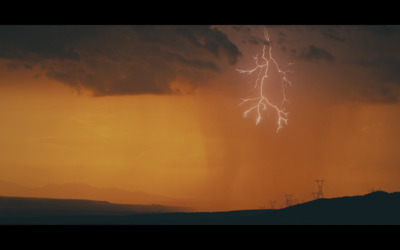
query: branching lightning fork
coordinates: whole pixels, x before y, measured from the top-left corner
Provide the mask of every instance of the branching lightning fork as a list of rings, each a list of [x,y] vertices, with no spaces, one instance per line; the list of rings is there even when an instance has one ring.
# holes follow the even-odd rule
[[[282,70],[277,62],[272,55],[272,47],[268,32],[267,30],[264,30],[264,34],[265,38],[269,45],[269,49],[266,48],[266,44],[263,46],[262,61],[260,64],[258,54],[253,57],[256,65],[254,68],[247,70],[242,70],[236,69],[240,73],[250,75],[258,71],[257,78],[255,82],[254,88],[258,88],[259,96],[252,98],[242,98],[242,101],[239,105],[249,102],[253,102],[256,104],[251,107],[243,113],[243,116],[246,117],[250,111],[256,110],[258,115],[256,121],[256,126],[262,120],[261,112],[267,110],[268,107],[276,111],[278,116],[277,123],[278,127],[276,132],[283,128],[283,124],[287,125],[288,119],[288,112],[286,112],[284,107],[285,103],[289,102],[286,98],[286,92],[285,94],[286,87],[292,85],[291,81],[287,79],[287,74],[292,72],[288,70]],[[282,90],[282,101],[279,106],[271,102],[264,94],[264,86],[269,76],[268,75],[270,68],[270,66],[275,68],[279,74],[281,78]]]

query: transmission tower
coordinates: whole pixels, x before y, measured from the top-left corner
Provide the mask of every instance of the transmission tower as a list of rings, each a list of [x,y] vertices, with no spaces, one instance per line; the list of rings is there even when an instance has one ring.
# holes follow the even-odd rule
[[[270,203],[271,209],[275,209],[276,200],[274,200],[272,201],[271,199]]]
[[[313,192],[312,193],[314,199],[319,199],[317,197],[317,193]]]
[[[291,206],[292,206],[292,201],[291,196],[293,195],[289,194],[285,194],[286,202],[286,203],[288,207]]]
[[[313,195],[315,199],[318,199],[323,198],[323,192],[322,187],[323,189],[323,183],[327,181],[322,180],[324,179],[318,180],[318,178],[315,182],[317,183],[318,188],[318,192],[316,193],[313,192]]]

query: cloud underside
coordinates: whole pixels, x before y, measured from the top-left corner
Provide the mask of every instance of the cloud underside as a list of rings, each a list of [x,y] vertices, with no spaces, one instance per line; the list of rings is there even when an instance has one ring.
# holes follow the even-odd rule
[[[326,50],[322,48],[317,47],[314,45],[310,45],[310,46],[302,50],[298,58],[309,61],[325,61],[332,62],[334,61],[334,57],[331,53]]]
[[[369,72],[369,76],[376,82],[376,84],[365,87],[363,93],[368,99],[369,101],[376,102],[394,103],[400,101],[400,60],[394,57],[383,57],[373,59],[359,58],[355,60],[355,63]]]
[[[312,25],[308,26],[298,25],[291,26],[269,26],[265,29],[274,29],[272,44],[278,45],[281,51],[286,53],[299,63],[309,63],[313,65],[316,72],[321,69],[331,75],[346,75],[338,82],[327,81],[319,83],[320,91],[333,91],[328,94],[338,93],[340,99],[376,103],[394,103],[400,101],[400,56],[399,52],[400,36],[400,25]],[[262,46],[258,39],[254,39],[248,28],[235,26],[234,30],[238,33],[247,35],[247,39],[243,39],[241,43]],[[354,69],[354,74],[348,73],[350,69]]]
[[[179,93],[179,89],[172,89],[170,85],[172,81],[180,80],[190,84],[194,88],[199,85],[205,83],[207,79],[221,72],[223,66],[235,64],[241,54],[237,47],[229,40],[225,34],[208,26],[1,26],[0,31],[0,58],[9,59],[8,70],[14,70],[20,68],[30,68],[34,65],[40,65],[47,77],[58,80],[76,89],[84,88],[93,91],[93,95],[156,94],[164,94]]]

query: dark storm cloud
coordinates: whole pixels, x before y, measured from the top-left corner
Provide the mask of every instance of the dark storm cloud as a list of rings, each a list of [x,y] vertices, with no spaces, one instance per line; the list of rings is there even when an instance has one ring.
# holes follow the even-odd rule
[[[398,88],[398,87],[388,84],[366,84],[364,83],[362,87],[360,85],[359,90],[359,91],[361,98],[360,100],[365,102],[374,103],[397,103],[399,100],[400,92]]]
[[[231,27],[235,30],[235,31],[245,33],[249,33],[251,32],[251,28],[249,27],[237,25],[235,25]]]
[[[264,39],[266,38],[264,37],[260,38],[252,34],[252,29],[249,27],[247,26],[236,25],[232,26],[233,30],[240,33],[245,37],[242,41],[243,44],[249,43],[249,44],[257,46],[262,45],[267,45],[267,47],[270,43]]]
[[[28,63],[23,64],[17,63],[8,63],[7,65],[7,69],[11,71],[20,69],[24,68],[25,69],[31,69],[33,68],[31,64],[26,64]]]
[[[281,50],[300,62],[295,63],[314,62],[314,72],[320,71],[320,66],[324,67],[322,71],[326,74],[327,80],[322,82],[320,91],[329,90],[330,94],[334,92],[338,93],[337,97],[346,100],[376,103],[392,103],[400,101],[400,25],[313,25],[309,26],[282,26],[274,31],[270,31],[273,44],[277,41]],[[330,81],[331,76],[340,76],[337,81]],[[327,65],[323,62],[333,63]]]
[[[237,47],[231,42],[224,33],[206,26],[8,26],[1,26],[0,31],[0,57],[11,60],[10,68],[17,69],[19,64],[24,65],[39,64],[44,70],[46,75],[50,78],[56,79],[75,88],[86,88],[92,90],[95,95],[146,94],[167,94],[172,93],[168,85],[174,80],[183,78],[195,86],[214,74],[219,73],[224,64],[235,64],[241,54]]]
[[[307,26],[307,29],[311,31],[319,33],[323,37],[333,41],[340,42],[345,42],[346,40],[343,34],[341,34],[341,30],[342,32],[345,28],[346,30],[346,26],[331,25],[315,25],[311,26]]]
[[[220,71],[219,67],[215,64],[209,61],[197,60],[188,59],[178,54],[173,54],[172,53],[168,54],[168,56],[173,62],[177,62],[183,65],[186,65],[192,67],[196,69],[206,69],[217,72],[221,72]]]
[[[283,32],[281,31],[277,34],[279,35],[278,44],[283,44],[285,42],[286,34]]]
[[[396,82],[400,84],[400,59],[391,57],[384,57],[386,58],[370,59],[357,59],[356,58],[355,63],[365,68],[373,70],[377,72],[379,72],[379,77],[381,81],[391,81]]]
[[[396,103],[399,101],[399,97],[395,90],[391,88],[385,86],[381,86],[383,87],[380,87],[373,92],[368,95],[369,94],[365,95],[368,96],[368,101],[370,102],[389,103]]]
[[[0,26],[0,57],[11,59],[32,60],[32,61],[44,59],[60,59],[79,60],[80,58],[78,54],[70,46],[85,37],[93,35],[97,29],[93,27],[83,26],[70,27],[64,26]]]
[[[251,44],[256,46],[263,45],[269,46],[270,44],[270,42],[264,39],[260,39],[260,38],[254,36],[250,36],[247,40],[247,42]]]
[[[346,39],[338,34],[336,30],[334,29],[321,29],[320,33],[326,38],[327,38],[334,41],[341,42],[345,42]]]
[[[370,90],[365,93],[371,101],[377,100],[383,102],[395,102],[399,101],[400,89],[400,59],[392,57],[383,57],[385,58],[369,59],[363,58],[355,60],[355,63],[363,68],[365,68],[369,74],[371,78],[375,80],[376,84],[369,87]]]
[[[261,44],[269,46],[267,45],[271,44],[269,42],[255,37],[252,37],[247,40],[250,44],[255,45],[257,46]]]
[[[353,88],[360,96],[362,101],[374,103],[393,103],[399,101],[400,93],[400,56],[399,52],[400,36],[400,25],[352,25],[349,26],[319,27],[321,32],[323,27],[327,30],[326,34],[337,35],[341,43],[332,43],[336,48],[337,62],[342,61],[342,67],[348,68],[356,65],[355,72],[362,72],[358,81],[353,79],[346,88]],[[324,38],[331,38],[329,35]],[[341,54],[342,58],[338,58]],[[353,61],[354,65],[350,65]]]
[[[228,58],[230,64],[234,65],[237,61],[237,57],[241,54],[236,45],[231,42],[225,34],[216,29],[211,29],[206,26],[174,26],[177,30],[177,36],[181,35],[187,38],[193,45],[199,49],[204,49],[210,52],[215,55],[219,59],[224,56]]]
[[[324,61],[333,62],[334,60],[334,56],[326,50],[321,48],[319,48],[314,45],[310,45],[310,46],[302,50],[299,56],[297,56],[301,59],[309,61]]]
[[[370,26],[365,27],[370,31],[378,35],[386,36],[397,35],[395,34],[399,35],[400,33],[400,26],[392,25],[374,25]]]

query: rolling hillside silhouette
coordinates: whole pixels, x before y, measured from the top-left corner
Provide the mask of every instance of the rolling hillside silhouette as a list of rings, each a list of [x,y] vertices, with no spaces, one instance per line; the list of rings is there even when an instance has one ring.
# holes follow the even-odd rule
[[[247,210],[224,212],[183,212],[176,208],[157,206],[142,206],[113,204],[106,202],[75,200],[41,199],[0,197],[0,224],[6,225],[15,224],[33,224],[38,225],[42,224],[103,225],[400,225],[400,192],[390,193],[379,191],[361,196],[343,197],[327,199],[320,199],[277,210]]]

